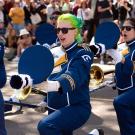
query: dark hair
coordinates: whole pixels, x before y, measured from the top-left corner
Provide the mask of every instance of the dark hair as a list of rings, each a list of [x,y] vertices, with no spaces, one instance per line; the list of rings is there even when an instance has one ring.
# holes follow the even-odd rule
[[[55,11],[51,14],[54,15],[58,15],[58,16],[62,14],[62,13],[58,11]]]
[[[129,21],[131,25],[135,28],[135,18],[128,18],[124,21]]]

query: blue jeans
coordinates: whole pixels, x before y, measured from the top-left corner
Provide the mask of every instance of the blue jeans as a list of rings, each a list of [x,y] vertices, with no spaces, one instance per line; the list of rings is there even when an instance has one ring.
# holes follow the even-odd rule
[[[7,135],[6,129],[5,126],[4,111],[4,101],[3,96],[1,90],[0,93],[0,135]]]
[[[120,131],[121,135],[135,135],[135,88],[133,88],[131,89],[126,91],[122,93],[114,99],[114,103],[113,101],[114,107],[116,112],[119,125],[120,129]]]
[[[19,35],[20,31],[20,30],[24,28],[24,24],[13,24],[13,28],[15,29],[17,35]]]
[[[88,119],[90,115],[91,109],[89,108],[90,109],[77,105],[73,105],[75,106],[68,106],[55,111],[54,112],[50,114],[46,117],[41,120],[38,125],[38,128],[40,135],[73,135],[73,130],[74,130],[82,126]]]

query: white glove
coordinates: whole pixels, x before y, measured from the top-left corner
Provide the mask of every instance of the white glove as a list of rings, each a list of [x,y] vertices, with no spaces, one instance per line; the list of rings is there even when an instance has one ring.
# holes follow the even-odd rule
[[[97,46],[99,48],[97,54],[101,53],[100,54],[100,55],[105,53],[106,49],[105,50],[105,45],[101,43],[97,43],[99,44],[94,46]]]
[[[33,82],[33,80],[29,75],[25,74],[17,74],[12,76],[11,76],[10,80],[9,83],[10,81],[10,86],[15,89],[24,89],[22,88],[27,87],[32,86]]]
[[[91,40],[89,45],[91,46],[94,45],[95,46],[97,50],[96,55],[99,54],[101,55],[105,53],[106,49],[105,50],[105,45],[101,43],[99,43],[96,45],[95,41],[95,37],[93,36]]]
[[[38,104],[36,105],[40,107],[35,108],[35,112],[36,111],[40,113],[45,113],[47,110],[47,103],[42,101],[43,102],[41,102]]]
[[[58,91],[58,90],[60,87],[60,83],[57,81],[45,81],[41,83],[36,85],[35,86],[40,89],[44,90],[48,92],[54,91]]]
[[[95,55],[101,55],[105,53],[106,49],[105,50],[105,45],[100,43],[99,44],[95,45],[97,44],[91,45],[89,46],[91,50],[94,54]]]
[[[107,54],[112,57],[115,62],[115,64],[116,64],[122,61],[123,60],[123,56],[122,55],[118,50],[114,49],[109,49],[108,51],[107,49]]]

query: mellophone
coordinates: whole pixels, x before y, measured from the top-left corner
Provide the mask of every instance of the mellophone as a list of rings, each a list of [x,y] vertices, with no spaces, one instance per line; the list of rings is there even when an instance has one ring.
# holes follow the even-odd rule
[[[42,95],[47,96],[47,93],[43,91],[39,91],[33,87],[37,85],[35,84],[39,84],[46,80],[52,72],[55,66],[56,61],[55,60],[55,54],[57,57],[57,54],[52,53],[49,49],[41,45],[36,45],[26,49],[21,56],[19,61],[18,64],[18,75],[13,75],[11,78],[10,83],[11,87],[19,91],[21,91],[21,94],[17,97],[22,100],[26,99],[28,95],[32,92],[37,93]],[[120,35],[120,31],[118,27],[115,23],[111,22],[106,22],[99,25],[94,36],[95,38],[95,44],[101,43],[104,44],[106,49],[110,49],[115,47],[119,39]],[[24,103],[21,103],[9,101],[5,101],[5,104],[16,105],[25,107],[34,108],[39,107],[36,105],[32,105]],[[58,51],[55,51],[55,53],[58,53]],[[42,43],[41,40],[40,43]]]

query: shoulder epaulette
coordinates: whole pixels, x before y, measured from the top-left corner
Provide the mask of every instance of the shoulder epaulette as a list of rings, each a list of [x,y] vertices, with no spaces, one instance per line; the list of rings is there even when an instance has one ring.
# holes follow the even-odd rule
[[[82,44],[78,44],[78,47],[82,47],[83,49],[87,51],[91,51],[91,50],[88,44],[84,43]]]

